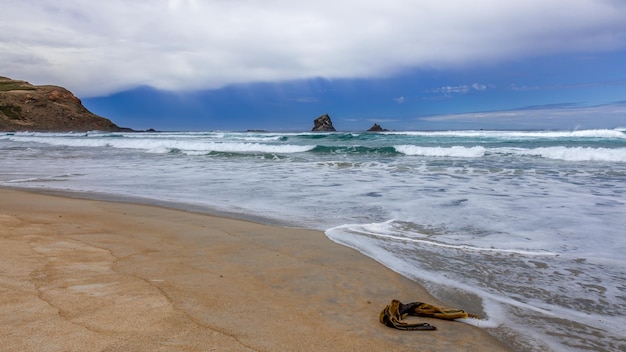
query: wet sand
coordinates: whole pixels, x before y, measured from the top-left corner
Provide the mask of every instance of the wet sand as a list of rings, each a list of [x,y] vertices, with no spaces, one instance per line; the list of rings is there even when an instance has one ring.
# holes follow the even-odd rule
[[[0,351],[396,351],[506,351],[505,347],[483,330],[461,322],[412,317],[413,322],[427,322],[438,327],[438,331],[401,331],[388,328],[378,322],[378,314],[394,297],[404,302],[421,301],[446,306],[433,298],[420,286],[353,250],[333,243],[322,232],[273,226],[148,205],[79,199],[0,188]],[[456,307],[472,312],[473,307]]]

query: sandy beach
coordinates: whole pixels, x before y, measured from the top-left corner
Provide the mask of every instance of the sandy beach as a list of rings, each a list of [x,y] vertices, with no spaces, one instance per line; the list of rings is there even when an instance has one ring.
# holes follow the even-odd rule
[[[401,331],[388,328],[379,323],[378,314],[394,297],[404,302],[419,301],[446,306],[431,296],[420,286],[353,250],[333,243],[322,232],[273,226],[154,206],[91,200],[5,189],[0,189],[0,351],[396,351],[502,351],[507,349],[483,330],[465,323],[413,317],[413,322],[427,322],[437,327],[438,331]],[[471,312],[473,307],[457,307]]]

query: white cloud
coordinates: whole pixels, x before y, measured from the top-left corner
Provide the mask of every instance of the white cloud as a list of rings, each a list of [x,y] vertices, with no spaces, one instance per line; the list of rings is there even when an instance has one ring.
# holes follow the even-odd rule
[[[566,52],[613,50],[626,47],[626,6],[621,2],[609,0],[537,0],[515,1],[480,0],[448,2],[436,0],[399,0],[392,4],[371,0],[320,0],[313,2],[278,0],[255,1],[241,0],[113,0],[102,1],[80,0],[3,0],[0,28],[0,59],[3,75],[40,83],[52,83],[66,86],[82,96],[100,95],[139,85],[175,90],[214,88],[236,83],[313,78],[383,77],[410,67],[443,67],[495,61],[508,58]]]
[[[399,104],[401,104],[405,102],[405,97],[403,96],[399,96],[401,97],[394,98],[394,102],[395,101]]]
[[[473,85],[472,83],[472,88],[477,91],[485,91],[487,88],[487,86],[483,84],[475,83]]]
[[[468,93],[472,91],[484,91],[487,89],[487,85],[483,84],[475,83],[471,85],[443,86],[438,88],[432,89],[431,92],[437,93],[441,93],[446,96],[453,94],[464,94]]]
[[[445,86],[438,88],[433,89],[433,92],[439,93],[443,93],[444,95],[448,95],[454,93],[462,94],[466,93],[470,91],[470,87],[466,85],[460,85],[458,86]]]
[[[418,120],[439,123],[466,124],[474,124],[478,126],[485,126],[508,129],[525,128],[569,128],[563,124],[570,124],[569,129],[579,125],[588,128],[624,128],[624,116],[626,116],[626,102],[616,102],[607,104],[592,106],[565,105],[561,106],[538,106],[514,110],[490,111],[469,113],[438,115],[418,118]]]

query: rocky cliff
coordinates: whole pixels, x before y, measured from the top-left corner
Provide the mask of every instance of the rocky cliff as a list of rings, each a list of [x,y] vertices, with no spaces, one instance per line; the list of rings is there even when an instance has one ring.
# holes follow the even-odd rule
[[[94,130],[105,131],[115,131],[128,130],[119,127],[109,120],[92,113],[83,106],[80,100],[65,88],[50,85],[36,86],[24,81],[15,80],[0,76],[0,131],[53,131],[57,132],[76,131],[90,131]]]

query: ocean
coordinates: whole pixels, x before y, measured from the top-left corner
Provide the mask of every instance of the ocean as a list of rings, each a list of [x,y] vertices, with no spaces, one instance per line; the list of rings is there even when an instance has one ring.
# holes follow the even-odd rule
[[[45,190],[76,191],[184,207],[289,226],[323,230],[332,241],[352,247],[406,277],[419,281],[436,297],[451,305],[483,316],[482,320],[468,319],[463,322],[479,326],[519,351],[626,351],[626,129],[562,131],[450,131],[290,133],[255,132],[59,133],[0,133],[0,186]],[[388,297],[419,302],[422,297]]]

